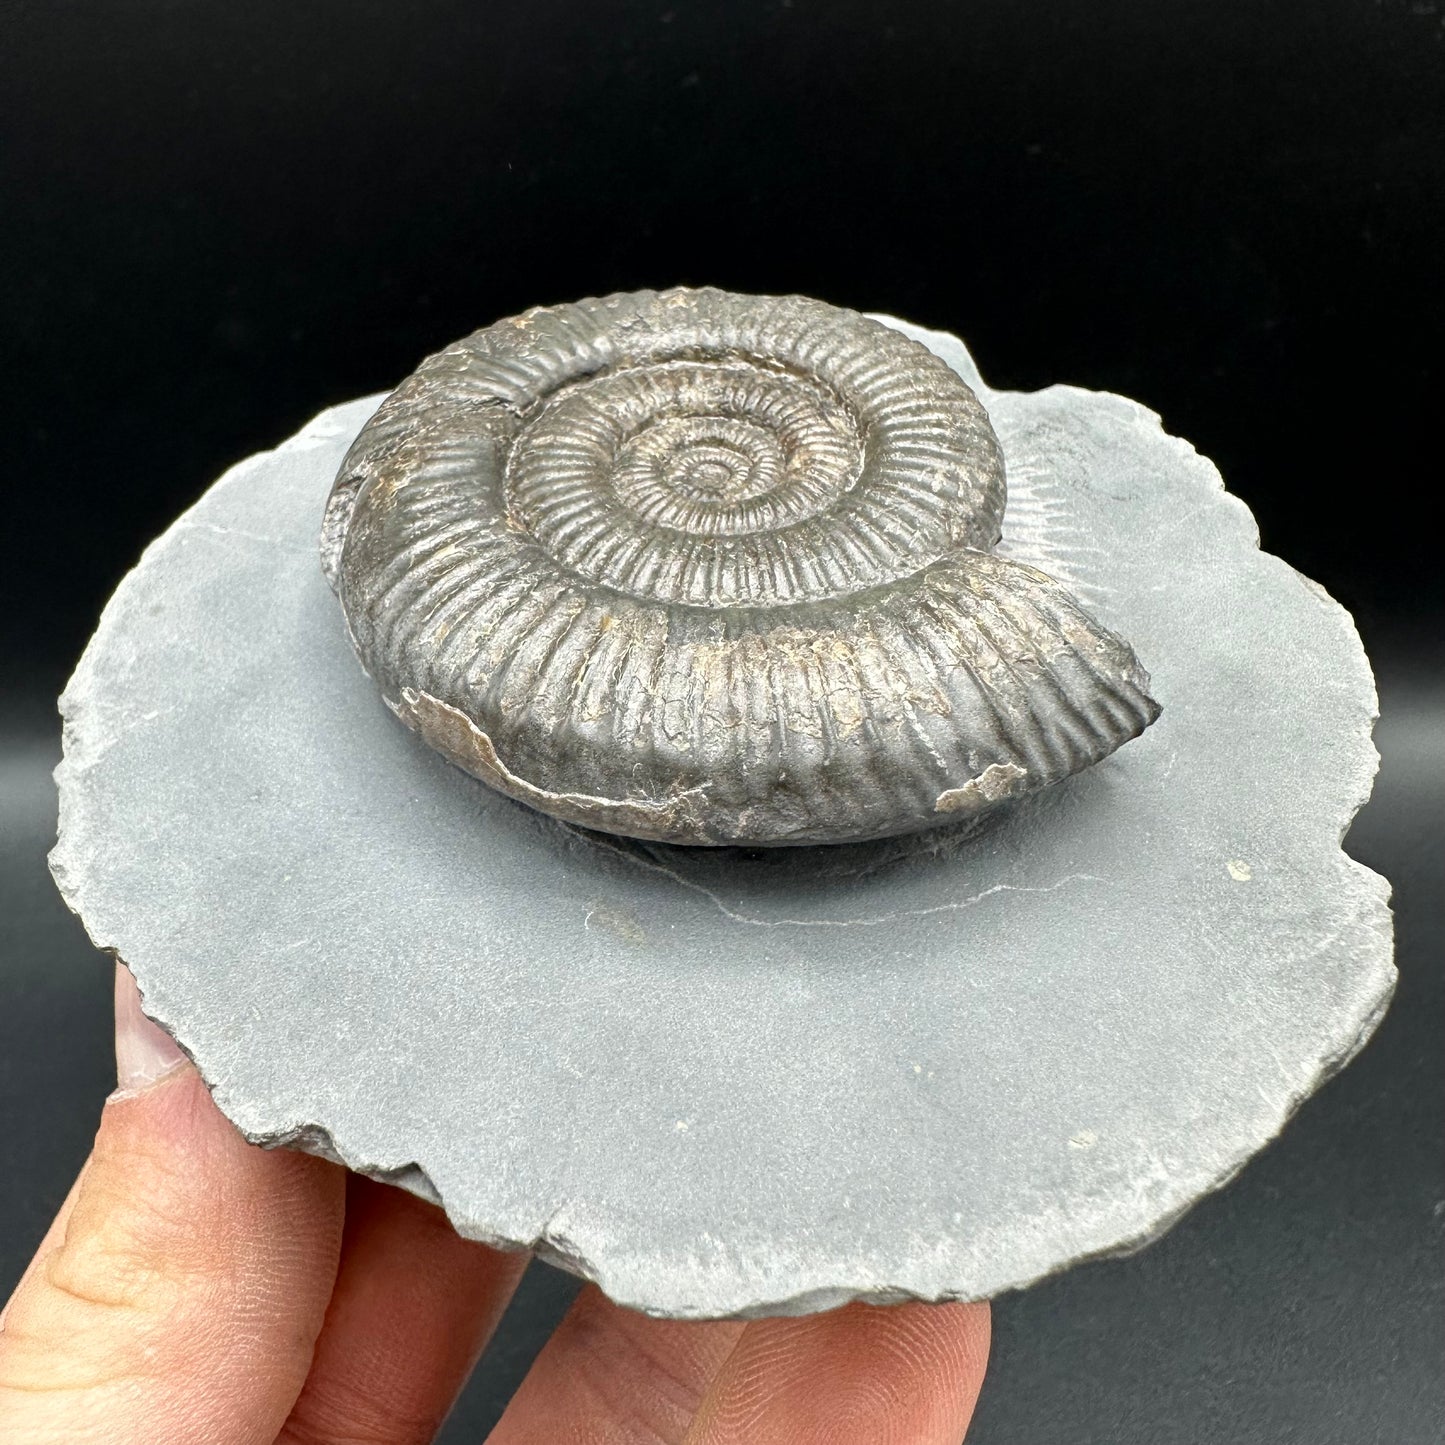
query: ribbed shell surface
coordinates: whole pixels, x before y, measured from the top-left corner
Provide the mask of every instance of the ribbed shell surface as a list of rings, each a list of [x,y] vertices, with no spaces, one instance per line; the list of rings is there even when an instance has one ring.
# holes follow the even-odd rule
[[[395,712],[454,762],[512,796],[564,819],[615,833],[688,844],[797,844],[881,837],[968,815],[1076,773],[1139,733],[1158,713],[1135,655],[1045,574],[993,555],[1005,507],[1004,460],[983,406],[959,377],[924,347],[886,326],[818,301],[682,289],[621,295],[536,310],[491,326],[431,357],[378,409],[340,469],[322,527],[322,566],[341,600],[356,650]]]

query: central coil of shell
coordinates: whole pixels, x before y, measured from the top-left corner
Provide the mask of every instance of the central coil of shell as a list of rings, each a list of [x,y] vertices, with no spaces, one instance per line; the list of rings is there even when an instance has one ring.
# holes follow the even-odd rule
[[[356,649],[396,713],[452,760],[507,793],[568,820],[619,833],[683,843],[807,843],[887,835],[970,813],[1077,772],[1141,730],[1157,711],[1134,656],[1043,574],[993,556],[1005,507],[1004,460],[985,411],[961,378],[925,348],[884,325],[818,301],[681,290],[623,295],[532,311],[489,327],[425,361],[363,429],[339,473],[323,526],[322,563],[342,602]]]
[[[1003,505],[1003,466],[977,402],[947,430],[946,400],[920,406],[919,372],[929,373],[899,335],[883,368],[876,340],[861,375],[857,355],[804,355],[791,368],[741,359],[645,363],[572,383],[546,399],[515,440],[507,469],[506,500],[514,516],[558,563],[630,596],[714,607],[750,602],[770,605],[839,596],[890,582],[918,567],[920,547],[935,555],[959,544],[959,523],[996,538]],[[961,441],[959,420],[980,432],[971,467],[961,468],[947,443]]]

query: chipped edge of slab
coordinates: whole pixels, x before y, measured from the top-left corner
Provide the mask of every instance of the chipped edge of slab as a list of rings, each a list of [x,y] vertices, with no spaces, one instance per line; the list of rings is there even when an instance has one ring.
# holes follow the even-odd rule
[[[1274,1117],[1205,1181],[1171,1191],[1174,1195],[1145,1226],[1097,1248],[1083,1250],[1047,1268],[966,1290],[931,1290],[846,1279],[823,1287],[801,1283],[794,1290],[717,1308],[631,1297],[626,1287],[568,1237],[557,1209],[527,1238],[491,1233],[456,1215],[433,1183],[423,1160],[375,1160],[318,1121],[299,1121],[262,1129],[231,1120],[249,1142],[266,1148],[293,1147],[328,1159],[365,1176],[400,1187],[443,1208],[463,1237],[509,1252],[527,1252],[596,1285],[619,1305],[667,1319],[748,1318],[814,1313],[855,1301],[884,1305],[908,1301],[941,1302],[987,1298],[1031,1286],[1079,1264],[1134,1254],[1159,1239],[1199,1203],[1231,1182],[1259,1151],[1275,1140],[1305,1101],[1345,1067],[1369,1041],[1393,998],[1396,977],[1391,948],[1369,994],[1362,991],[1355,1032],[1319,1060],[1308,1078],[1291,1089]],[[223,1084],[209,1078],[173,1023],[146,1002],[145,970],[96,933],[85,916],[83,900],[68,879],[67,851],[85,826],[80,797],[66,782],[97,759],[80,734],[84,709],[76,696],[117,615],[114,603],[123,597],[134,577],[175,530],[200,524],[192,516],[212,487],[150,544],[116,589],[58,702],[64,722],[63,755],[53,774],[59,791],[59,835],[48,862],[65,905],[79,918],[94,946],[128,968],[137,980],[144,1010],[195,1065],[208,1089],[223,1096]],[[278,447],[251,455],[223,473],[212,486],[231,481],[280,454],[306,450],[347,433],[351,422],[339,423],[339,414],[381,404],[383,393],[326,408]],[[1360,768],[1353,797],[1337,821],[1337,846],[1347,866],[1370,891],[1386,929],[1392,928],[1389,881],[1344,852],[1343,842],[1356,816],[1371,796],[1380,758],[1371,738],[1368,765]],[[1247,516],[1254,546],[1259,549],[1258,529],[1248,505],[1227,490],[1217,467],[1186,439],[1164,432],[1161,415],[1129,397],[1058,383],[1029,395],[1060,391],[1118,404],[1190,454],[1212,477],[1215,490]],[[1331,613],[1357,663],[1363,702],[1368,691],[1371,731],[1379,713],[1373,674],[1352,616],[1324,587],[1260,548],[1260,555],[1288,570]],[[964,359],[970,384],[977,380],[987,404],[992,395],[960,338],[880,316],[875,318],[910,332],[952,364]],[[280,546],[279,538],[256,536],[257,542]],[[738,1277],[733,1293],[746,1294]]]

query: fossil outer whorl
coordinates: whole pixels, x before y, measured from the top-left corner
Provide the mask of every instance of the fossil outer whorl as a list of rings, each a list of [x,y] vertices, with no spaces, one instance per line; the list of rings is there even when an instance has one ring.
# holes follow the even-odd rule
[[[456,764],[512,796],[561,818],[611,832],[678,843],[801,844],[885,836],[968,815],[1078,772],[1138,734],[1158,713],[1135,655],[1045,574],[993,555],[1005,505],[1004,460],[983,407],[959,377],[924,347],[879,323],[817,301],[681,289],[620,295],[531,311],[488,327],[425,361],[364,428],[339,471],[322,526],[322,559],[360,656],[395,712]]]

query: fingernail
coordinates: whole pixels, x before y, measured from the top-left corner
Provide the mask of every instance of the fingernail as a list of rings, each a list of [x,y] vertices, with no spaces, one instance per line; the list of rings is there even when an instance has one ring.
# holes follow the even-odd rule
[[[186,1062],[186,1058],[173,1039],[143,1013],[138,987],[128,969],[117,963],[115,982],[115,1047],[117,1070],[117,1094],[124,1095],[142,1091],[171,1073]]]

